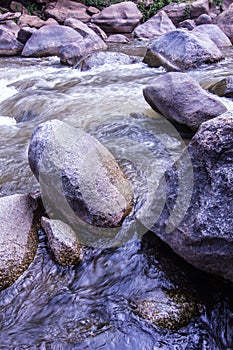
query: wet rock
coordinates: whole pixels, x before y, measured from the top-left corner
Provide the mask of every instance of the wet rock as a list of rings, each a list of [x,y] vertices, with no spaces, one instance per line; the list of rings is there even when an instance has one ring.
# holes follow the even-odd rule
[[[122,172],[116,161],[109,151],[93,137],[79,129],[74,128],[58,120],[52,120],[38,126],[33,133],[31,139],[29,149],[29,164],[34,174],[40,182],[42,190],[43,197],[46,198],[47,208],[52,206],[53,210],[57,211],[60,217],[65,217],[65,221],[68,223],[79,218],[88,224],[101,227],[115,227],[119,226],[132,209],[133,201],[133,196],[130,184]]]
[[[61,265],[66,265],[64,266],[72,265],[76,264],[83,260],[85,253],[85,247],[80,244],[77,237],[76,233],[72,230],[70,226],[59,220],[52,220],[42,216],[41,223],[42,227],[46,234],[51,252],[56,262],[57,262]]]
[[[120,64],[129,64],[138,63],[140,59],[140,58],[127,55],[123,53],[111,52],[97,52],[86,58],[84,58],[80,64],[79,69],[80,67],[82,71],[86,71],[90,69],[98,67],[105,64],[113,65]]]
[[[187,6],[186,2],[176,3],[175,2],[163,7],[159,12],[164,11],[166,11],[165,12],[171,20],[176,27],[181,21],[183,21],[185,18],[185,14]]]
[[[22,52],[22,56],[29,57],[40,57],[54,55],[59,55],[60,48],[64,46],[75,42],[79,42],[83,40],[83,37],[70,27],[58,25],[51,25],[49,26],[44,26],[35,32],[26,43],[26,44]]]
[[[181,29],[178,29],[163,35],[153,42],[149,49],[148,49],[144,59],[144,63],[147,63],[149,66],[154,67],[164,66],[167,70],[174,71],[184,70],[190,68],[194,68],[199,66],[204,63],[212,63],[221,60],[223,57],[222,53],[210,38],[206,35],[199,36]]]
[[[197,130],[200,125],[204,122],[220,115],[228,109],[219,101],[212,97],[192,78],[188,74],[176,72],[164,74],[156,79],[148,86],[143,91],[144,97],[154,110],[163,114],[168,120],[185,125],[194,130]]]
[[[135,3],[129,1],[118,3],[119,4],[114,4],[104,9],[98,14],[92,16],[91,22],[99,26],[107,33],[131,33],[135,27],[139,24],[142,18],[142,14],[138,9]]]
[[[213,23],[212,22],[212,18],[207,14],[201,14],[197,19],[196,17],[195,23],[196,21],[196,25],[209,24]]]
[[[230,98],[233,98],[233,76],[229,76],[224,78],[219,81],[212,84],[208,87],[208,90],[217,95],[222,97],[222,96]]]
[[[88,22],[91,18],[89,14],[88,16],[87,10],[87,6],[81,3],[73,1],[67,0],[56,0],[58,1],[51,2],[47,8],[45,9],[44,13],[47,18],[51,17],[55,19],[58,23],[63,24],[66,19],[69,18],[75,18],[83,22]]]
[[[200,269],[205,271],[225,278],[233,282],[233,272],[232,268],[233,260],[233,237],[232,233],[233,221],[232,211],[233,207],[232,197],[233,193],[233,115],[231,111],[206,122],[201,125],[198,131],[189,144],[188,149],[192,162],[188,165],[181,157],[180,162],[183,176],[193,171],[194,179],[193,183],[192,196],[189,207],[180,224],[169,233],[166,229],[170,213],[177,199],[175,194],[178,191],[177,172],[175,165],[166,175],[167,185],[167,202],[160,219],[153,230],[159,236],[178,254],[190,263]]]
[[[135,313],[157,326],[167,329],[173,330],[177,330],[189,324],[190,320],[198,315],[201,308],[193,299],[177,291],[174,291],[174,295],[171,290],[169,291],[165,291],[161,290],[157,292],[156,298],[150,298],[146,300],[141,300],[136,302],[136,308]]]
[[[4,289],[10,285],[22,275],[32,261],[35,255],[37,247],[37,237],[36,214],[38,207],[38,202],[29,195],[19,194],[0,198],[0,224],[1,228],[0,243],[0,289]]]
[[[149,19],[149,20],[142,24],[137,26],[133,32],[134,37],[141,39],[148,39],[160,36],[161,35],[173,30],[177,28],[176,27],[171,20],[164,11],[160,11],[159,13]]]
[[[110,35],[106,40],[107,43],[117,43],[126,44],[130,42],[130,41],[125,35],[119,34],[112,34],[114,35]]]
[[[6,30],[0,27],[0,56],[12,56],[20,54],[23,49],[23,44],[19,42],[16,38],[14,34],[10,33]]]
[[[191,32],[195,34],[200,33],[202,36],[202,32],[203,34],[207,34],[211,40],[215,43],[217,47],[221,48],[222,47],[227,47],[232,46],[231,42],[227,36],[225,34],[217,25],[211,24],[201,24],[203,25],[199,25]]]
[[[191,19],[187,19],[179,23],[178,28],[185,28],[189,30],[191,30],[195,28],[196,26],[195,21]]]
[[[203,14],[208,14],[209,12],[209,1],[207,0],[197,0],[193,2],[192,3],[190,7],[190,14],[191,18],[196,18]]]
[[[23,44],[25,44],[32,35],[37,29],[35,28],[25,27],[20,29],[17,36],[17,40],[21,42]]]
[[[26,26],[37,28],[41,28],[45,23],[45,21],[44,21],[37,16],[25,14],[23,14],[20,18],[18,22],[18,24],[21,28],[24,27],[28,27]]]
[[[222,31],[226,34],[232,43],[233,43],[233,6],[232,4],[229,8],[224,11],[214,19],[214,23],[218,25]]]

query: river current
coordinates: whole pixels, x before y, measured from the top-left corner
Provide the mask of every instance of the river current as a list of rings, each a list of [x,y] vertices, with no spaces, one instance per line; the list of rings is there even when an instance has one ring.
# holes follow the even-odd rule
[[[196,270],[178,257],[152,233],[146,233],[148,226],[144,231],[117,247],[98,247],[77,266],[61,267],[52,260],[43,231],[39,231],[40,242],[35,259],[26,272],[10,287],[0,292],[0,349],[41,349],[145,350],[167,349],[209,350],[233,349],[233,289],[227,282]],[[129,177],[134,178],[135,171],[141,180],[137,195],[142,197],[152,168],[156,179],[177,158],[188,143],[188,135],[180,134],[159,115],[153,111],[143,98],[142,89],[165,70],[149,68],[142,63],[127,65],[107,65],[84,72],[60,65],[58,58],[29,59],[15,58],[0,58],[0,196],[37,191],[39,186],[28,165],[27,152],[30,136],[34,128],[42,122],[56,118],[90,133],[106,145],[119,161]],[[168,313],[166,304],[172,300],[163,296],[173,292],[182,298],[193,299],[198,308],[188,322],[184,322],[179,326],[172,327],[154,322],[142,312],[138,311],[138,303],[151,299],[161,307],[164,313]],[[233,51],[228,49],[225,61],[188,72],[204,86],[210,82],[231,74],[233,66]],[[143,55],[142,47],[125,46],[122,51]],[[233,102],[229,99],[220,98],[228,109],[233,109]],[[187,314],[191,305],[191,301],[187,306]]]

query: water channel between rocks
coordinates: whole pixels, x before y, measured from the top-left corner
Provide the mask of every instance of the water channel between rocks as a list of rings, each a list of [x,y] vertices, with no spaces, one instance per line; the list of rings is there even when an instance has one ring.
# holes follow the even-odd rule
[[[40,241],[37,256],[27,271],[10,287],[0,293],[0,349],[103,349],[107,350],[200,349],[233,349],[233,290],[228,283],[196,270],[179,258],[151,232],[116,248],[98,249],[78,266],[66,267],[58,266],[51,258],[43,232],[39,231]],[[151,172],[151,164],[148,159],[156,159],[153,163],[155,173],[177,157],[188,141],[183,141],[176,131],[168,126],[162,117],[153,112],[143,97],[142,90],[153,78],[166,72],[162,69],[152,69],[141,63],[128,65],[105,66],[85,72],[61,66],[57,57],[41,59],[0,58],[0,196],[35,191],[39,187],[29,168],[27,160],[27,149],[30,136],[33,130],[39,123],[56,118],[88,132],[104,143],[121,163],[130,178],[133,165],[142,178],[147,171]],[[226,51],[227,57],[223,62],[188,72],[203,85],[218,78],[232,73],[233,63],[233,49]],[[126,47],[125,51],[133,54],[142,52],[140,47]],[[229,99],[221,99],[229,109],[233,109],[233,102]],[[154,307],[153,318],[150,312]],[[140,191],[145,191],[142,185]]]

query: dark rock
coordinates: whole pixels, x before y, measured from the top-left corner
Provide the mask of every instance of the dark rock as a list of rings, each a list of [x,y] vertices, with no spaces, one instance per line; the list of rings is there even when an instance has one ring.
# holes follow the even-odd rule
[[[178,28],[185,28],[189,30],[191,30],[195,28],[196,26],[195,21],[191,19],[187,19],[179,23]]]
[[[195,34],[200,34],[200,35],[204,34],[208,35],[211,40],[215,43],[217,47],[221,48],[222,47],[227,47],[232,46],[232,45],[229,39],[225,34],[217,25],[211,24],[201,24],[203,25],[199,25],[191,32]]]
[[[214,43],[207,35],[197,36],[185,30],[178,29],[163,35],[152,43],[145,56],[144,60],[149,66],[154,67],[164,66],[167,70],[176,71],[197,67],[204,63],[212,63],[221,60],[223,57],[222,53]]]
[[[140,22],[142,18],[142,14],[138,9],[135,3],[129,1],[118,3],[105,8],[98,14],[92,16],[91,22],[99,26],[107,33],[131,33],[134,29]]]
[[[0,243],[1,248],[0,253],[0,289],[6,288],[22,275],[34,258],[37,248],[37,233],[38,217],[36,220],[36,213],[38,209],[38,201],[32,198],[30,195],[18,194],[0,198],[0,226],[1,228]]]
[[[20,29],[17,36],[17,40],[21,42],[23,44],[25,44],[32,35],[37,29],[28,27],[25,27]]]
[[[93,23],[88,23],[88,25],[87,23],[88,27],[92,29],[102,40],[106,40],[107,38],[107,34],[98,26]]]
[[[196,21],[196,25],[209,24],[213,23],[212,22],[212,18],[207,14],[201,14],[197,19],[196,17],[195,23]]]
[[[192,78],[188,74],[182,73],[174,72],[163,75],[156,79],[148,86],[143,91],[144,97],[154,110],[163,114],[168,120],[177,122],[186,125],[195,131],[202,123],[208,120],[216,117],[224,113],[227,109],[222,103],[211,96]]]
[[[230,98],[233,98],[233,76],[227,76],[219,81],[212,84],[208,87],[208,90],[217,95],[222,97],[222,96]]]
[[[46,234],[51,251],[54,258],[60,265],[73,265],[78,263],[83,260],[85,253],[85,247],[79,244],[78,238],[76,234],[68,225],[63,222],[59,220],[52,220],[45,217],[42,217],[41,223],[42,227]]]
[[[130,184],[122,172],[116,161],[109,151],[93,137],[79,129],[74,128],[58,120],[52,120],[38,126],[33,133],[31,139],[29,149],[29,164],[34,174],[40,182],[43,197],[47,211],[49,207],[58,212],[60,217],[65,217],[67,223],[79,225],[79,217],[83,221],[91,225],[102,227],[115,227],[119,226],[132,209],[133,201],[133,196]]]
[[[161,11],[155,15],[149,19],[149,20],[142,24],[137,26],[134,30],[133,33],[134,37],[141,39],[148,39],[160,36],[161,35],[166,33],[175,29],[175,26],[171,20],[164,11]]]
[[[40,57],[54,55],[59,55],[60,49],[64,46],[75,42],[76,43],[82,41],[83,37],[70,27],[58,25],[51,25],[49,26],[44,26],[35,32],[26,43],[24,48],[22,52],[22,56],[29,57]]]
[[[188,149],[192,162],[188,163],[181,158],[179,162],[185,181],[188,174],[189,178],[193,171],[193,188],[186,187],[184,195],[188,191],[192,191],[192,195],[189,207],[181,222],[171,230],[167,229],[169,225],[169,217],[174,209],[174,205],[182,205],[182,201],[186,199],[181,196],[177,204],[177,192],[179,188],[177,169],[175,165],[166,173],[167,187],[167,202],[160,219],[152,230],[178,254],[190,263],[200,269],[213,274],[221,276],[233,282],[233,233],[232,229],[233,225],[233,203],[232,199],[233,193],[233,115],[231,111],[206,122],[201,125],[198,131],[189,144]]]
[[[23,44],[18,41],[13,34],[10,33],[6,30],[1,28],[1,25],[0,27],[0,56],[10,56],[19,55],[23,49]]]

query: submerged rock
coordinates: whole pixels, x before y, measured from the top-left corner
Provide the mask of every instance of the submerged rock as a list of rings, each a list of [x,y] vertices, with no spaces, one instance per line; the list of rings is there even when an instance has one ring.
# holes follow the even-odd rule
[[[131,33],[133,30],[139,23],[142,17],[141,13],[138,9],[135,3],[131,1],[122,2],[108,6],[110,7],[105,8],[98,14],[92,16],[91,22],[99,26],[107,33]]]
[[[213,63],[223,59],[223,55],[219,49],[207,35],[198,36],[181,29],[177,29],[161,36],[160,38],[154,41],[148,50],[144,58],[144,62],[148,64],[151,67],[157,67],[162,66],[166,69],[172,71],[178,71],[197,67],[204,63]]]
[[[211,85],[208,86],[208,90],[213,93],[217,95],[222,97],[222,96],[230,98],[233,98],[233,76],[227,76],[219,81],[211,84]]]
[[[44,201],[47,206],[52,208],[69,223],[80,225],[79,224],[78,218],[91,225],[102,227],[115,227],[120,226],[124,218],[128,215],[132,208],[133,202],[133,195],[129,181],[125,177],[116,161],[109,151],[99,142],[95,138],[81,130],[72,127],[58,120],[52,120],[38,126],[33,133],[31,139],[29,149],[29,163],[34,174],[40,182]],[[77,222],[72,222],[75,218],[77,218]]]
[[[32,198],[30,195],[22,194],[18,194],[0,198],[0,225],[1,229],[0,242],[0,289],[6,288],[16,281],[28,267],[33,260],[37,249],[38,240],[37,237],[37,230],[38,222],[36,216],[39,205],[37,200]]]
[[[177,122],[181,124],[186,125],[193,130],[197,130],[202,123],[208,120],[216,117],[227,111],[226,107],[219,101],[211,96],[191,77],[187,74],[178,72],[171,72],[156,78],[151,84],[144,88],[143,93],[146,100],[156,112],[160,112],[169,120],[173,122]]]
[[[177,253],[187,261],[196,267],[207,272],[223,277],[233,282],[233,233],[232,229],[233,225],[233,200],[232,202],[233,191],[233,112],[228,112],[220,116],[202,124],[188,146],[188,150],[192,161],[189,165],[181,158],[179,162],[182,169],[182,173],[184,177],[193,170],[194,178],[192,196],[189,207],[181,223],[172,230],[168,230],[169,218],[172,211],[175,205],[182,205],[183,197],[179,199],[180,203],[177,203],[177,194],[179,187],[177,169],[175,165],[166,173],[167,187],[167,202],[163,212],[153,231]]]
[[[73,265],[79,263],[83,258],[85,254],[85,247],[80,244],[77,237],[76,233],[72,230],[70,226],[59,220],[52,220],[42,216],[41,224],[46,234],[51,251],[54,258],[60,265]]]

